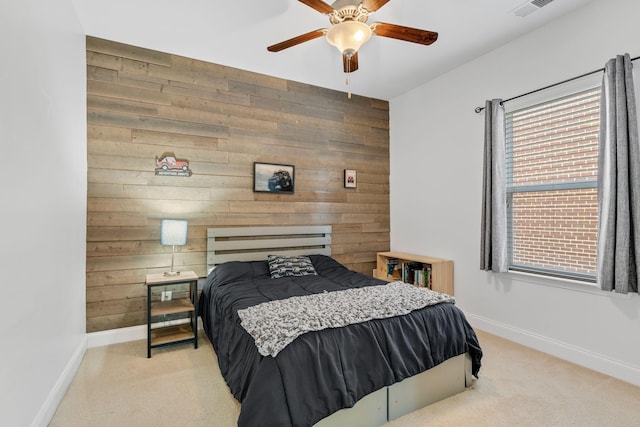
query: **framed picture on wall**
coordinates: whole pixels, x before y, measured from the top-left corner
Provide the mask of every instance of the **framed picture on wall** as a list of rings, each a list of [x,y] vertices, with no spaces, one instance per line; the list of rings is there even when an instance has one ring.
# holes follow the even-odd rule
[[[356,170],[351,170],[345,169],[344,172],[344,187],[347,188],[356,188],[357,184],[356,174]]]
[[[291,165],[268,163],[264,163],[254,162],[254,192],[263,192],[280,193],[293,194],[295,181],[295,166]]]

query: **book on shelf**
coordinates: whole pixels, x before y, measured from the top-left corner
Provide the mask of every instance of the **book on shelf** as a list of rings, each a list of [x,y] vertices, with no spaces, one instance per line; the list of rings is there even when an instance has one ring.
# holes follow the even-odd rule
[[[418,262],[407,262],[402,265],[402,281],[420,287],[425,287],[431,289],[432,285],[431,268],[430,264],[425,264]]]
[[[389,258],[386,260],[387,264],[386,263],[387,271],[387,276],[393,276],[394,271],[398,268],[399,260],[394,258]]]
[[[432,289],[432,281],[431,266],[427,266],[423,271],[423,279],[422,286],[427,288]]]
[[[386,275],[388,279],[398,280],[421,287],[425,287],[431,289],[432,283],[431,265],[422,262],[414,261],[405,261],[395,258],[388,258],[386,261]]]

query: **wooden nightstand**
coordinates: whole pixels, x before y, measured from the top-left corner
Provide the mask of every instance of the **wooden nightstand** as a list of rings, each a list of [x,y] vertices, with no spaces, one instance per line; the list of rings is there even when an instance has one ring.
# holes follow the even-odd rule
[[[147,296],[147,357],[151,358],[151,349],[171,345],[188,342],[193,342],[196,350],[198,346],[197,321],[197,290],[198,276],[192,271],[184,271],[175,276],[167,276],[163,274],[150,274],[146,276]],[[170,323],[166,327],[158,322]],[[188,313],[188,317],[183,316]]]

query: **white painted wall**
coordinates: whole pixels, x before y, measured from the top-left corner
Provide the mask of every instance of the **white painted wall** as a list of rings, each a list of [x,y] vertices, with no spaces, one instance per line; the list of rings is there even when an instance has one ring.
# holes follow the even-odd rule
[[[580,291],[581,287],[553,280],[540,280],[522,275],[484,273],[479,268],[482,164],[484,115],[474,113],[475,106],[483,106],[486,99],[511,97],[603,67],[606,61],[617,54],[628,52],[632,57],[640,55],[640,3],[635,0],[597,0],[583,8],[545,26],[391,101],[391,249],[449,258],[455,261],[455,297],[474,326],[640,385],[640,299],[638,295],[614,295],[594,290]],[[640,75],[640,60],[634,65]]]
[[[2,161],[0,255],[1,286],[0,301],[0,424],[7,426],[47,425],[83,355],[86,344],[85,318],[86,189],[87,185],[85,40],[71,0],[22,0],[4,2],[0,16],[0,89],[0,137]]]

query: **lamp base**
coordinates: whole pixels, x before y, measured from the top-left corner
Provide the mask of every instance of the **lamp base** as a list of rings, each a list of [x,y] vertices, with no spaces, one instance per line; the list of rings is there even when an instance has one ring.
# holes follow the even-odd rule
[[[169,272],[165,272],[164,275],[168,277],[174,277],[180,274],[180,272],[173,271],[174,267],[175,246],[176,245],[173,245],[172,248],[172,254],[170,270]]]
[[[164,272],[164,276],[168,276],[171,277],[176,276],[180,274],[180,272],[170,271],[168,272]]]

